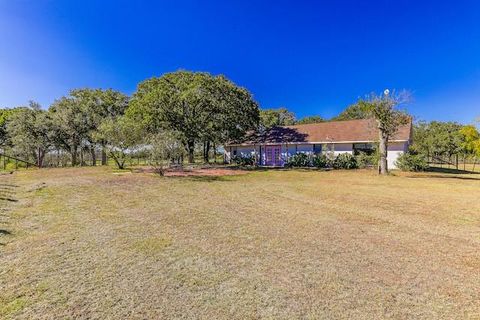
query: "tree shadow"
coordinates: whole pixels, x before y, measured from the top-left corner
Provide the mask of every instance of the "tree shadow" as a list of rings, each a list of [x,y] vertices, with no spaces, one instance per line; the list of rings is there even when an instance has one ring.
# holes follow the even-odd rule
[[[233,179],[234,175],[212,176],[214,175],[193,175],[189,176],[176,176],[168,177],[166,178],[173,179],[179,179],[198,182],[222,182],[233,181],[236,179]]]
[[[0,236],[12,235],[11,234],[11,232],[7,230],[1,229],[0,230]]]
[[[479,181],[480,183],[480,177],[470,177],[460,176],[456,176],[450,175],[452,176],[442,175],[430,175],[426,174],[428,175],[421,175],[411,176],[407,176],[407,178],[414,179],[427,179],[431,178],[438,179],[451,179],[466,180]]]
[[[11,184],[1,183],[0,184],[0,188],[2,188],[9,189],[18,187],[18,185]]]
[[[5,201],[14,202],[18,202],[18,200],[16,199],[11,198],[7,197],[0,197],[0,202],[1,200]]]
[[[471,174],[476,175],[480,174],[480,172],[467,171],[465,170],[449,168],[431,167],[427,169],[427,172],[441,173],[450,174]]]
[[[258,144],[269,144],[288,143],[292,143],[307,142],[308,134],[303,133],[299,132],[297,128],[281,127],[273,127],[263,132],[250,132],[242,139],[231,143],[235,143]]]

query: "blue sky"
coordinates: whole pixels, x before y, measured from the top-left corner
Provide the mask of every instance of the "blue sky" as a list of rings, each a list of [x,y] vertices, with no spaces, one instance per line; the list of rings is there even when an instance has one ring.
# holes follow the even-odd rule
[[[0,0],[0,106],[11,107],[21,105],[33,98],[47,108],[54,99],[66,94],[71,88],[86,87],[112,88],[131,94],[142,79],[181,69],[224,74],[238,84],[248,88],[263,108],[286,106],[299,117],[316,114],[331,118],[359,98],[373,91],[380,92],[385,88],[409,89],[415,98],[408,109],[416,118],[428,120],[450,120],[468,123],[480,115],[480,1],[474,1],[180,1],[84,1]]]

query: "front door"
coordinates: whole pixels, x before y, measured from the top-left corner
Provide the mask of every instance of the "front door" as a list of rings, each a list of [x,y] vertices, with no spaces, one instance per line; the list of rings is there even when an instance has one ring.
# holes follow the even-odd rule
[[[270,166],[281,166],[281,146],[266,146],[265,149],[265,165]]]

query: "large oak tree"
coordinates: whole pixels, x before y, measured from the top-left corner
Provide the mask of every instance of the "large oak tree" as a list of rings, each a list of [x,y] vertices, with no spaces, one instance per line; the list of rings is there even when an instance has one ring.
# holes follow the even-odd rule
[[[148,132],[155,134],[164,130],[177,131],[181,136],[181,140],[188,154],[189,163],[194,162],[194,149],[196,144],[204,141],[223,143],[241,136],[248,130],[255,128],[259,119],[259,111],[257,103],[253,100],[252,95],[244,88],[239,87],[222,75],[214,76],[208,73],[183,71],[171,72],[157,78],[151,78],[140,83],[132,99],[127,115],[143,123]]]
[[[56,100],[49,109],[52,118],[53,128],[56,132],[55,136],[57,146],[65,150],[71,154],[71,160],[74,167],[77,163],[77,155],[79,148],[88,148],[92,155],[92,163],[95,164],[95,148],[97,143],[103,146],[105,142],[97,139],[94,134],[102,123],[103,121],[115,119],[123,114],[128,104],[128,97],[121,93],[113,90],[87,89],[76,89],[71,91],[69,95]],[[102,164],[106,164],[106,159],[102,159]]]

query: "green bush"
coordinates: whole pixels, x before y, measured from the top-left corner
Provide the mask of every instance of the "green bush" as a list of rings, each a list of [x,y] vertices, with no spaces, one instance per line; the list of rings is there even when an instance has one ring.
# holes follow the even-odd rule
[[[376,166],[378,163],[378,155],[374,153],[370,155],[364,152],[360,152],[359,154],[355,156],[357,163],[358,167],[361,168],[367,168]]]
[[[396,161],[395,164],[400,170],[405,171],[424,171],[428,168],[428,164],[425,156],[420,154],[416,154],[411,152],[406,152],[399,156]]]
[[[290,157],[289,158],[287,164],[288,167],[307,167],[311,166],[311,160],[309,156],[307,154],[303,153],[298,153]]]
[[[319,154],[314,157],[312,162],[313,166],[317,167],[318,168],[329,168],[333,166],[332,161],[324,154]]]
[[[340,153],[335,159],[333,162],[333,167],[336,169],[355,169],[359,167],[355,158],[352,154],[348,153]]]
[[[250,166],[254,165],[255,161],[254,157],[250,156],[234,156],[232,159],[233,162],[240,166]]]

